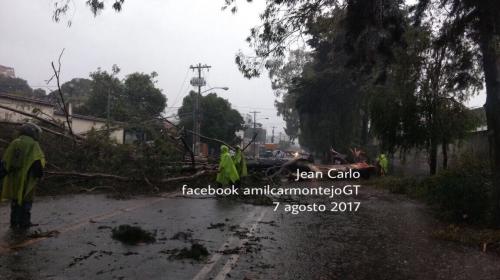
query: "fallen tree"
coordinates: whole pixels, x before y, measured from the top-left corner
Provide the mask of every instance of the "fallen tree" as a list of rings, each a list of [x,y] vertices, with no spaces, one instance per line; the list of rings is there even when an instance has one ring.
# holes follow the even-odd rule
[[[110,174],[102,173],[87,173],[67,171],[49,171],[44,172],[46,175],[73,178],[98,179],[108,179],[117,181],[122,182],[136,182],[157,183],[168,183],[181,181],[186,180],[192,180],[205,175],[215,174],[218,171],[214,170],[201,170],[191,175],[157,179],[150,180],[145,177],[129,177]]]

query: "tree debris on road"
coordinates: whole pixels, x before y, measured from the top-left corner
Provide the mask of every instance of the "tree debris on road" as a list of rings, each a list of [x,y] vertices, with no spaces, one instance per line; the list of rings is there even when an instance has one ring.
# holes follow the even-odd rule
[[[140,227],[127,225],[121,225],[112,229],[112,238],[121,242],[128,245],[136,245],[140,243],[153,243],[157,240],[152,233],[144,230]]]

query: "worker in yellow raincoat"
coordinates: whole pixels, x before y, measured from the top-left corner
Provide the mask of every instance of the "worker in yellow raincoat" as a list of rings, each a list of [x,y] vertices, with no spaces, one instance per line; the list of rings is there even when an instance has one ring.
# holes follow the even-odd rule
[[[221,147],[221,152],[219,165],[218,172],[216,179],[216,181],[224,187],[234,183],[239,180],[239,176],[232,158],[229,152],[229,148],[223,144]]]
[[[234,157],[233,155],[233,160],[236,168],[238,172],[240,179],[247,176],[248,174],[247,169],[246,160],[242,152],[240,147],[237,147],[236,150]]]
[[[388,172],[388,167],[389,163],[386,155],[382,153],[377,158],[377,162],[379,167],[380,173],[381,176],[385,176]]]
[[[35,190],[38,180],[42,177],[45,164],[45,157],[39,145],[38,141],[42,130],[36,125],[32,123],[26,123],[20,127],[19,137],[12,141],[7,148],[3,156],[3,161],[7,174],[3,179],[1,198],[3,200],[10,200],[11,204],[11,209],[10,224],[12,228],[18,228],[25,229],[31,227],[31,211]]]

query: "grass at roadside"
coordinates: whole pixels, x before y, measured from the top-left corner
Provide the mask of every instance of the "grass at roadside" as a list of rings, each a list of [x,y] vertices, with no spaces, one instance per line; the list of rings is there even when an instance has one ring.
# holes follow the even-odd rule
[[[411,198],[423,201],[431,206],[436,217],[450,225],[449,226],[435,231],[432,236],[439,239],[461,243],[465,245],[477,247],[484,251],[495,251],[500,253],[500,231],[491,227],[493,218],[492,192],[492,183],[488,163],[464,156],[458,164],[448,170],[444,170],[433,176],[425,177],[399,177],[387,176],[374,179],[371,184],[379,188],[386,189],[392,193],[407,195]]]

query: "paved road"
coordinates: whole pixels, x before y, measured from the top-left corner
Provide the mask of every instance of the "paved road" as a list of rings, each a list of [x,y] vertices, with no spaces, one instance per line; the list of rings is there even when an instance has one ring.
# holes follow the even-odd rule
[[[248,205],[238,202],[211,198],[199,199],[187,198],[172,194],[154,197],[141,197],[129,200],[108,199],[105,195],[81,195],[39,199],[35,204],[33,217],[43,231],[56,230],[61,233],[56,237],[27,239],[12,234],[7,228],[8,209],[4,203],[0,209],[0,279],[249,279],[484,279],[500,279],[500,258],[494,255],[482,253],[477,249],[432,239],[429,233],[439,225],[428,213],[424,206],[408,199],[365,187],[355,199],[363,203],[357,213],[305,213],[294,215],[280,211],[274,212],[272,207]],[[110,238],[111,228],[121,224],[137,225],[156,233],[157,243],[135,246],[126,246]],[[205,261],[179,260],[171,258],[172,250],[189,246],[191,241],[207,246],[210,254]],[[175,240],[170,238],[179,232],[192,234],[192,240]],[[308,198],[309,202],[321,202],[322,198]]]

